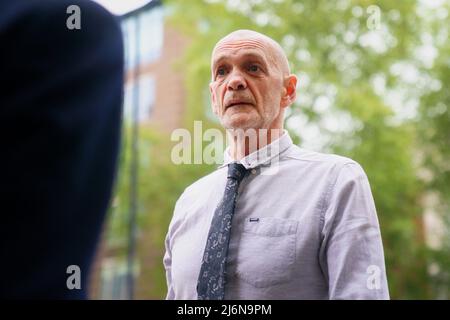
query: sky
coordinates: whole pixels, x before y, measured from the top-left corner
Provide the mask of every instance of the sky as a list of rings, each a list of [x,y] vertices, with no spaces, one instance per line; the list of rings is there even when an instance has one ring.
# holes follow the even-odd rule
[[[153,0],[93,0],[96,2],[100,4],[116,15],[122,15],[128,12],[138,8],[152,1]]]

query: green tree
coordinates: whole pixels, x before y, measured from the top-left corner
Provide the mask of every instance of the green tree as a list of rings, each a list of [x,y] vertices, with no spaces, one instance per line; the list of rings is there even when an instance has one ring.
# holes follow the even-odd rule
[[[450,267],[449,261],[444,259],[450,253],[446,246],[435,252],[430,252],[425,245],[422,217],[423,211],[422,195],[430,188],[439,192],[442,200],[448,200],[450,182],[448,160],[449,129],[448,92],[444,88],[449,79],[448,41],[441,41],[449,33],[448,2],[441,7],[430,7],[419,1],[377,1],[375,8],[370,1],[357,0],[323,1],[166,1],[172,20],[193,42],[183,62],[189,97],[187,125],[194,120],[209,119],[204,112],[208,110],[207,89],[210,75],[209,70],[210,53],[216,41],[231,31],[243,28],[257,30],[274,38],[285,48],[293,71],[299,75],[298,100],[287,116],[286,127],[301,145],[309,145],[311,136],[308,132],[318,132],[321,139],[313,146],[320,151],[334,152],[349,156],[360,162],[365,169],[371,183],[382,229],[390,288],[392,298],[435,298],[439,296],[432,284],[432,278],[427,270],[431,262],[439,260],[441,278]],[[419,177],[418,171],[425,166],[434,172],[428,188]],[[437,52],[436,62],[420,53],[427,47]],[[448,205],[440,208],[443,215],[448,215]]]

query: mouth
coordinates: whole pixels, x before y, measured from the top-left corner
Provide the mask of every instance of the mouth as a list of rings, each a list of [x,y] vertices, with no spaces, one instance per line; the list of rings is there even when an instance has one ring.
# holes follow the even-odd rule
[[[253,104],[245,101],[232,101],[228,103],[227,104],[225,109],[227,109],[231,107],[238,106],[247,105],[251,105]]]

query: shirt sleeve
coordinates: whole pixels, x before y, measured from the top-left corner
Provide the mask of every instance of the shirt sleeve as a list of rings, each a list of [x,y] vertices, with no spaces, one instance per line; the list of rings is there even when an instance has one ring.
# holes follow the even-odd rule
[[[165,239],[165,253],[163,259],[163,264],[165,269],[166,275],[167,290],[166,300],[172,300],[176,299],[174,283],[172,277],[172,243],[173,235],[179,226],[183,219],[180,208],[183,206],[182,202],[184,198],[184,192],[177,201],[174,210],[173,215]]]
[[[165,243],[165,254],[163,260],[164,267],[166,272],[166,279],[168,291],[167,290],[166,300],[172,300],[175,298],[174,291],[172,285],[172,278],[171,271],[172,259],[170,243],[170,228],[169,231],[166,236]]]
[[[355,162],[343,164],[335,181],[329,189],[323,218],[322,241],[320,252],[320,262],[329,286],[329,299],[389,299],[389,295],[386,274],[381,234],[375,206],[368,179],[360,165]]]

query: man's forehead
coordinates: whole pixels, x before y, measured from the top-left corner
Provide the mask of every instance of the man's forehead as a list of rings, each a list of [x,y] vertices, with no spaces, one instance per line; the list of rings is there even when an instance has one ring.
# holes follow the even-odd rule
[[[234,53],[240,50],[251,50],[260,51],[260,54],[270,54],[273,49],[267,41],[261,37],[250,34],[239,35],[235,35],[231,34],[221,39],[215,46],[212,55],[213,57],[220,53],[224,53],[225,52],[230,53]]]
[[[275,65],[281,64],[280,69],[287,73],[289,68],[286,57],[282,49],[276,41],[260,33],[250,30],[238,30],[226,36],[217,42],[213,50],[211,58],[211,67],[213,68],[218,61],[228,58],[232,55],[252,53],[259,56],[267,62],[271,62]]]
[[[212,66],[213,66],[222,61],[230,59],[236,57],[242,57],[249,58],[260,59],[267,63],[267,53],[264,49],[259,46],[257,46],[250,44],[242,44],[238,46],[224,46],[216,48],[213,53],[212,58]]]
[[[236,47],[245,46],[258,48],[262,50],[267,50],[268,48],[267,44],[261,39],[260,39],[253,37],[226,37],[222,39],[215,45],[214,51],[222,49],[231,49]]]

